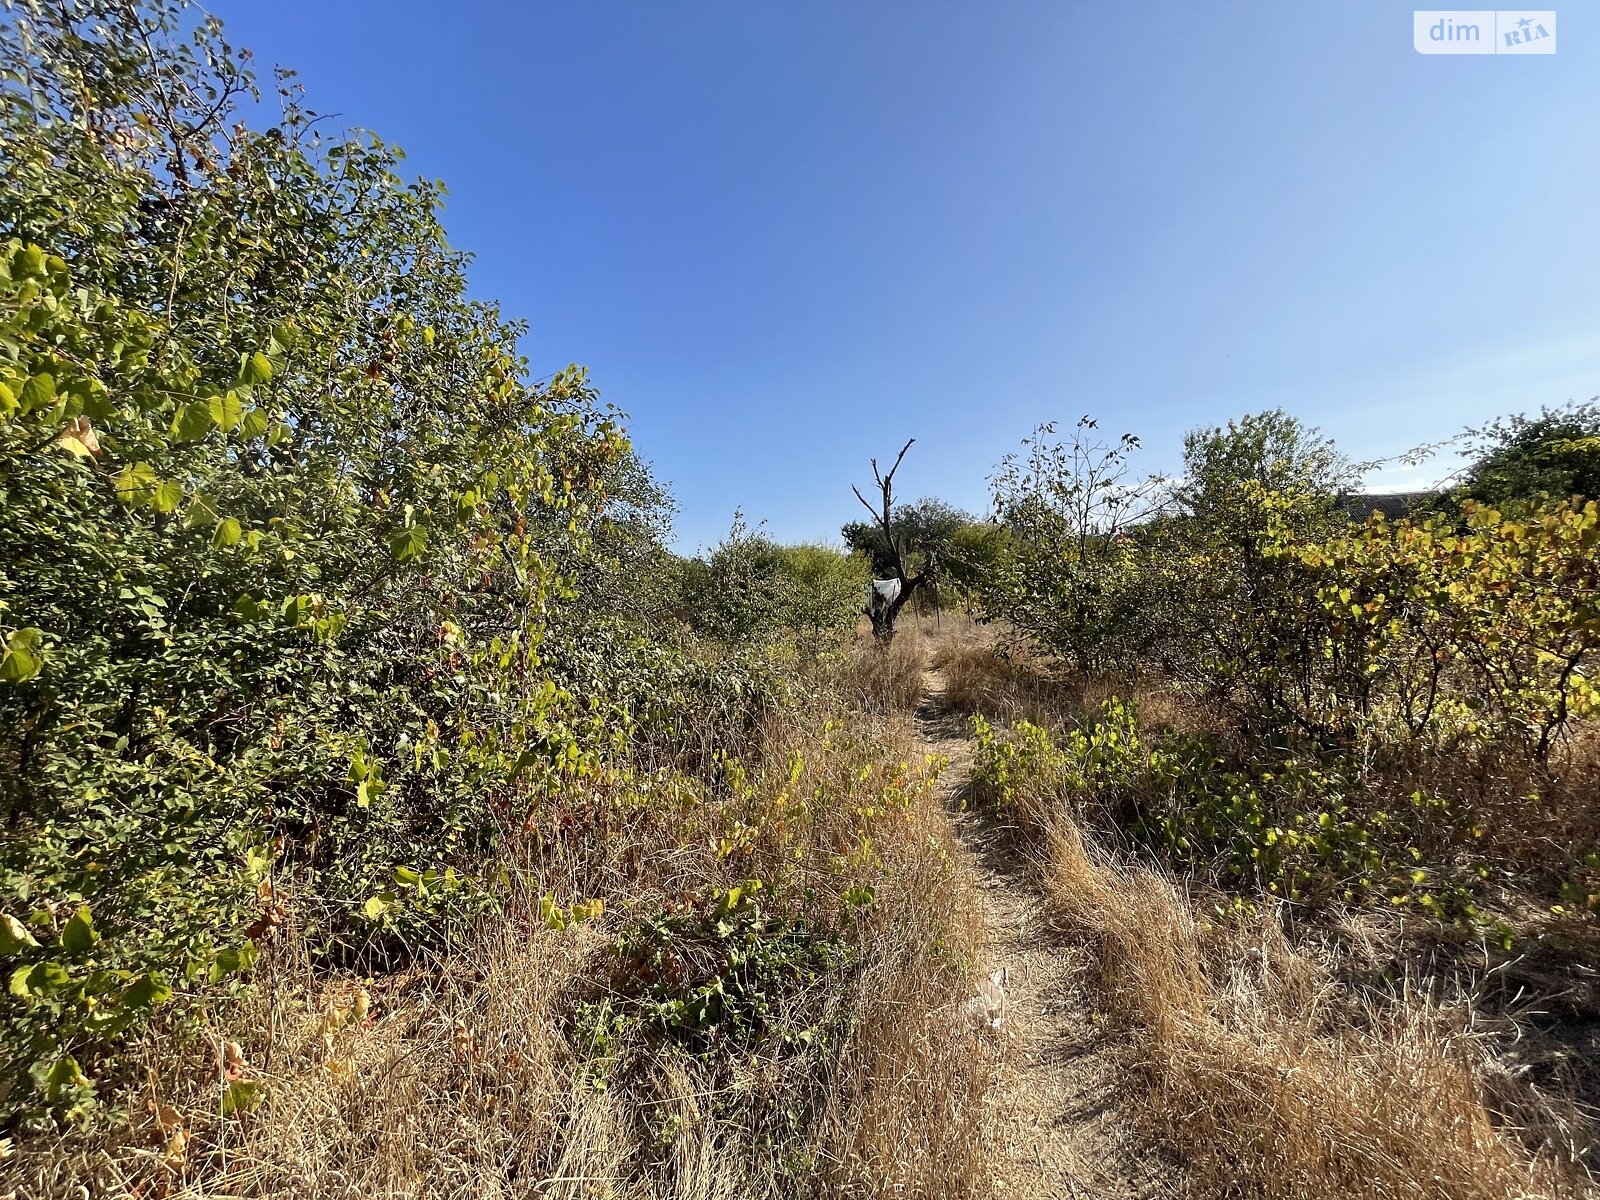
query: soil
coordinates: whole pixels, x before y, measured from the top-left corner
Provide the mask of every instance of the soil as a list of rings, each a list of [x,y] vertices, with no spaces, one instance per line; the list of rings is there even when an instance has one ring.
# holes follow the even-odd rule
[[[1038,872],[1011,828],[993,814],[973,810],[965,803],[973,755],[963,719],[945,709],[940,673],[929,670],[916,724],[924,750],[944,756],[949,764],[942,776],[947,808],[979,896],[986,939],[984,973],[1005,971],[1006,1015],[996,1038],[998,1062],[985,1119],[994,1197],[1147,1200],[1184,1195],[1180,1168],[1136,1132],[1127,1115],[1128,1078],[1095,1000],[1087,948],[1052,929],[1037,880]]]

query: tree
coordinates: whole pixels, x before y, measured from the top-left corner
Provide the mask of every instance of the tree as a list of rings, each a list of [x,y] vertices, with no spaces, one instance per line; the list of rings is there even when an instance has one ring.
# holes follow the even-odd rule
[[[0,896],[6,897],[0,942],[0,1125],[39,1111],[81,1116],[116,1063],[116,1039],[162,1007],[209,1000],[249,963],[278,916],[272,880],[295,879],[301,931],[316,947],[400,954],[446,925],[424,909],[388,915],[396,865],[424,860],[462,880],[492,852],[505,827],[493,809],[583,756],[570,706],[534,652],[592,546],[604,485],[630,450],[578,367],[535,382],[517,348],[522,328],[467,295],[464,256],[449,247],[439,220],[440,186],[399,177],[399,153],[367,133],[328,142],[285,77],[275,105],[260,105],[247,58],[224,42],[218,23],[172,0],[24,0],[0,28],[0,545]]]
[[[1589,402],[1542,409],[1537,416],[1513,415],[1467,432],[1477,443],[1475,459],[1466,468],[1461,485],[1454,491],[1458,500],[1469,499],[1496,506],[1547,496],[1555,502],[1576,496],[1591,499],[1600,498],[1600,397]]]
[[[976,522],[973,516],[938,498],[925,497],[913,503],[896,505],[893,517],[901,551],[906,556],[909,565],[921,565],[933,558],[942,557],[959,529]],[[842,526],[841,534],[850,549],[867,557],[876,576],[887,577],[893,573],[893,557],[880,522],[851,521]]]
[[[1190,430],[1184,441],[1184,477],[1173,493],[1182,510],[1192,519],[1211,521],[1238,514],[1248,492],[1246,483],[1273,492],[1293,491],[1331,507],[1339,494],[1356,483],[1353,465],[1326,436],[1279,408],[1229,421],[1227,425]]]
[[[875,526],[881,537],[890,576],[897,585],[892,595],[886,596],[874,589],[870,600],[864,611],[871,621],[874,636],[881,645],[887,645],[894,637],[894,623],[901,610],[915,592],[933,578],[936,562],[931,558],[913,572],[907,572],[907,555],[904,537],[894,518],[893,481],[906,453],[914,443],[914,437],[905,443],[887,473],[881,472],[876,457],[870,461],[879,495],[877,504],[869,502],[858,487],[852,487],[855,496],[873,517]]]
[[[994,521],[971,521],[955,529],[939,556],[940,577],[937,584],[942,598],[948,583],[959,595],[957,602],[971,604],[997,576],[1010,552],[1009,532],[1004,525]]]
[[[853,626],[868,577],[865,561],[840,549],[814,543],[783,545],[749,526],[738,512],[728,535],[705,555],[683,562],[680,584],[681,600],[694,628],[728,643],[756,643],[791,637],[803,656],[822,648],[829,636],[846,632]]]
[[[1156,652],[1167,672],[1222,702],[1240,700],[1239,710],[1272,721],[1305,709],[1295,698],[1313,686],[1319,649],[1306,624],[1309,603],[1300,571],[1268,549],[1280,539],[1326,539],[1347,524],[1337,498],[1355,482],[1356,470],[1330,439],[1279,408],[1188,433],[1185,439],[1185,477],[1175,490],[1176,512],[1156,532],[1163,548],[1153,557],[1166,614]]]
[[[1039,427],[1018,452],[1005,457],[992,481],[996,515],[1005,534],[996,548],[1002,549],[989,580],[978,582],[979,602],[988,615],[1008,620],[1085,671],[1098,669],[1125,657],[1144,644],[1140,571],[1134,570],[1135,545],[1130,534],[1160,511],[1166,498],[1161,477],[1136,475],[1132,461],[1140,440],[1130,433],[1110,442],[1100,436],[1096,420],[1084,415],[1064,441],[1052,423]]]

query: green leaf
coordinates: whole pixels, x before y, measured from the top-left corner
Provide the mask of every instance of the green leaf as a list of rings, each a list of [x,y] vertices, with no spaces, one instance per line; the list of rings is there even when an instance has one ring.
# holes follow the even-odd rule
[[[21,999],[27,999],[32,993],[30,986],[30,976],[37,964],[29,964],[17,968],[11,975],[8,987],[9,994]]]
[[[30,627],[14,631],[6,638],[4,655],[0,657],[0,681],[15,683],[25,682],[38,674],[43,665],[42,632],[36,628]]]
[[[186,528],[195,528],[216,522],[219,518],[215,499],[201,492],[197,492],[192,495],[184,516],[184,524]]]
[[[391,902],[383,896],[374,896],[364,902],[362,912],[370,920],[377,920],[390,910]]]
[[[168,480],[159,482],[151,489],[149,505],[155,512],[168,513],[175,511],[183,502],[185,493],[182,485],[175,481]]]
[[[245,439],[252,439],[260,437],[267,433],[272,424],[271,417],[268,411],[259,407],[253,407],[243,415],[239,428],[239,435]]]
[[[19,250],[14,259],[14,268],[15,274],[24,278],[42,278],[45,273],[45,260],[43,250],[38,246],[29,244]]]
[[[243,417],[243,405],[238,395],[231,391],[224,394],[212,397],[206,402],[211,420],[224,432],[234,430],[241,422]]]
[[[18,397],[21,409],[25,413],[44,408],[53,403],[56,392],[55,378],[47,373],[41,373],[30,377],[23,386]]]
[[[211,406],[208,402],[195,401],[184,404],[179,408],[171,428],[178,438],[185,441],[198,441],[204,438],[216,424]]]
[[[242,527],[237,518],[229,517],[221,520],[217,523],[212,536],[212,548],[222,549],[236,545],[242,537]]]
[[[234,603],[233,610],[238,616],[248,621],[258,621],[270,615],[272,611],[270,606],[248,595],[241,595]]]
[[[251,969],[257,960],[258,953],[254,945],[249,940],[236,947],[226,947],[215,952],[208,970],[209,982],[216,983],[230,976]]]
[[[116,497],[120,502],[130,507],[141,507],[148,504],[159,481],[153,470],[146,463],[134,463],[125,467],[113,480],[113,486]]]
[[[10,955],[19,953],[25,949],[39,947],[39,942],[25,925],[9,914],[0,914],[0,954]]]
[[[221,1112],[223,1116],[243,1114],[253,1112],[260,1107],[267,1097],[267,1084],[261,1080],[236,1080],[226,1085],[221,1104]]]
[[[141,976],[126,988],[122,995],[122,1000],[125,1005],[137,1009],[148,1009],[165,1002],[173,996],[173,990],[163,975],[158,972],[150,972]]]
[[[269,382],[272,376],[272,365],[267,356],[259,351],[242,357],[239,375],[240,383],[251,386]]]
[[[81,954],[92,948],[99,936],[93,925],[91,912],[88,905],[79,907],[63,928],[60,939],[61,947],[70,953]]]
[[[422,526],[413,526],[395,531],[390,537],[389,542],[391,553],[397,562],[404,563],[412,561],[422,556],[425,551],[427,543],[427,532]]]
[[[403,866],[398,866],[393,869],[396,882],[406,886],[414,886],[421,881],[422,876],[416,870]]]
[[[89,1083],[76,1060],[69,1055],[64,1055],[53,1064],[44,1077],[46,1095],[53,1102],[58,1102],[69,1092],[85,1086]]]

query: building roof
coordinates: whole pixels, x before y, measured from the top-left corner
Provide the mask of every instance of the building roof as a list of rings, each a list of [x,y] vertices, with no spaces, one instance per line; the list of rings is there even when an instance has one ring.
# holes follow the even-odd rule
[[[1365,521],[1373,512],[1382,512],[1386,519],[1397,519],[1408,515],[1436,498],[1439,494],[1433,490],[1384,493],[1352,493],[1341,496],[1339,504],[1354,520]]]

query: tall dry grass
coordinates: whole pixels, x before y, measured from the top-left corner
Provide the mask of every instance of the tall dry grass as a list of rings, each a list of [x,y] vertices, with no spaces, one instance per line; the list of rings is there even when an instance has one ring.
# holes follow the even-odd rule
[[[1152,1133],[1182,1152],[1200,1194],[1269,1197],[1279,1200],[1447,1200],[1502,1200],[1506,1197],[1580,1195],[1582,1183],[1547,1154],[1529,1154],[1521,1140],[1496,1126],[1486,1105],[1485,1061],[1462,1013],[1444,1011],[1415,994],[1398,1005],[1370,1005],[1357,1020],[1318,961],[1294,949],[1271,919],[1205,931],[1196,923],[1187,899],[1173,883],[1142,867],[1117,862],[1085,841],[1079,828],[1063,816],[1050,829],[1045,882],[1055,915],[1069,932],[1094,943],[1104,1001],[1126,1040],[1127,1056],[1146,1084],[1138,1106]]]
[[[963,1197],[980,1189],[985,1058],[953,1027],[979,945],[967,883],[951,862],[949,831],[908,724],[856,712],[782,723],[767,731],[766,768],[707,787],[598,780],[541,818],[556,830],[509,867],[519,877],[504,912],[468,927],[447,954],[416,961],[403,973],[366,980],[321,968],[296,941],[292,916],[265,955],[255,986],[197,1036],[156,1030],[141,1045],[145,1080],[125,1125],[18,1138],[0,1167],[0,1194],[44,1198],[90,1196],[425,1197]],[[851,948],[847,963],[774,1002],[815,1020],[815,1039],[709,1037],[699,1044],[638,1031],[619,1049],[599,1055],[578,1016],[583,1005],[606,998],[620,969],[615,939],[642,919],[699,905],[714,889],[761,877],[772,913],[824,924]],[[540,919],[538,899],[552,893],[559,903],[604,898],[605,916],[556,930]],[[229,1074],[264,1084],[266,1101],[252,1114],[219,1115]],[[840,910],[845,888],[871,888],[871,902]]]
[[[924,694],[924,672],[927,659],[927,640],[922,619],[900,620],[894,637],[887,646],[877,642],[869,635],[858,632],[844,676],[846,687],[859,705],[868,712],[886,714],[910,712],[919,704]]]

